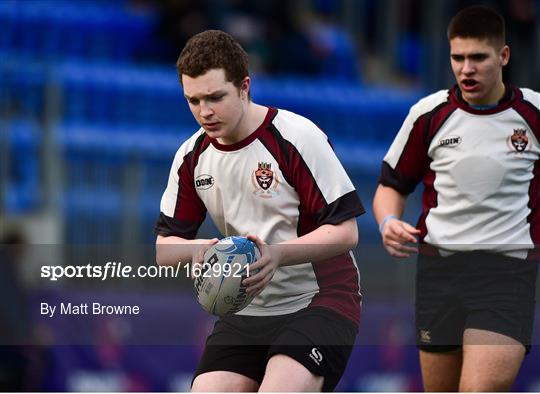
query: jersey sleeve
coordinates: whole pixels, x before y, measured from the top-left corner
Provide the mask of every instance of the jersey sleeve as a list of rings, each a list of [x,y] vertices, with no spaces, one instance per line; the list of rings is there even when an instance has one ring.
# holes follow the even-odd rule
[[[193,173],[194,167],[193,159],[196,150],[195,146],[190,148],[190,141],[188,140],[179,150],[176,155],[171,168],[167,186],[161,200],[160,210],[160,214],[155,227],[155,234],[165,236],[177,236],[186,239],[194,239],[200,226],[204,220],[206,215],[206,208],[196,192]]]
[[[318,226],[325,224],[337,224],[366,212],[355,189],[345,170],[336,155],[330,143],[324,134],[320,133],[310,140],[309,149],[300,149],[299,155],[293,158],[296,162],[291,166],[299,170],[294,172],[294,183],[300,198],[302,208],[313,217]]]
[[[279,132],[278,138],[284,139],[280,143],[281,149],[287,152],[286,163],[285,167],[289,181],[298,193],[300,202],[299,206],[301,221],[300,226],[305,229],[304,233],[324,224],[338,224],[349,219],[363,214],[365,211],[355,188],[335,153],[327,137],[320,129],[307,119],[287,113],[285,117],[276,119],[276,127]]]
[[[383,160],[379,183],[392,188],[404,195],[412,193],[428,171],[431,160],[428,154],[428,149],[436,131],[448,115],[452,113],[453,109],[448,100],[449,91],[440,91],[421,100],[413,106]]]

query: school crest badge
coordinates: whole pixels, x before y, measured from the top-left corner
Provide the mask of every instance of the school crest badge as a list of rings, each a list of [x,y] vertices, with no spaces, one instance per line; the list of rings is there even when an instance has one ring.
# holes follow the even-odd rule
[[[528,148],[529,144],[529,140],[525,129],[514,129],[513,134],[508,138],[509,146],[514,149],[518,153],[522,153]]]
[[[252,177],[252,183],[255,189],[253,193],[261,197],[266,198],[270,198],[277,194],[278,194],[277,187],[278,189],[279,181],[277,175],[271,168],[271,163],[259,162],[257,169],[253,172]]]

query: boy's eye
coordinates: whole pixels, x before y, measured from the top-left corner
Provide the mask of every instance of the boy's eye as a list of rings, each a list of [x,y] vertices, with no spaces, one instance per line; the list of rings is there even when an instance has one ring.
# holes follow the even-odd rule
[[[486,59],[487,57],[487,55],[483,54],[475,54],[477,55],[472,55],[471,58],[472,60],[477,61],[481,61]]]

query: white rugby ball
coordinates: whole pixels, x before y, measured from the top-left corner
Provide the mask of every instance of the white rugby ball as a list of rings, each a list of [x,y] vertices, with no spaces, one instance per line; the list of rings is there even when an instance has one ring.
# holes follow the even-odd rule
[[[246,307],[253,300],[253,295],[246,292],[246,287],[240,284],[248,275],[256,274],[248,267],[260,258],[261,254],[256,244],[245,237],[233,236],[221,240],[206,251],[200,272],[195,273],[194,289],[198,301],[207,312],[219,316],[236,313]]]

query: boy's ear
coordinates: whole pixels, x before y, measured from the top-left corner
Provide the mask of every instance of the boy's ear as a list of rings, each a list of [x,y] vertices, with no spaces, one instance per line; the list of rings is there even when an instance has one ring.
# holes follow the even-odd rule
[[[499,57],[500,55],[501,66],[505,66],[508,64],[510,57],[510,50],[509,46],[506,45],[501,49]]]
[[[250,77],[246,76],[242,81],[240,86],[241,94],[242,97],[246,97],[249,95],[250,85]]]

